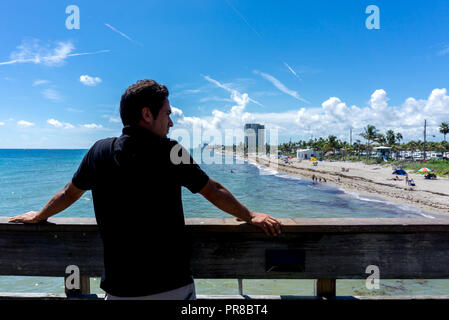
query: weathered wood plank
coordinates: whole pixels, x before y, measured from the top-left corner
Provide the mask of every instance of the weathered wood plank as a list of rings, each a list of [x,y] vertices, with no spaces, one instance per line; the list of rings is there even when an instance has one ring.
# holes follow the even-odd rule
[[[65,277],[66,266],[75,265],[79,267],[82,275],[90,277],[100,277],[103,271],[103,248],[99,233],[95,232],[33,231],[24,230],[16,231],[0,231],[0,275],[48,276],[59,277]]]
[[[449,218],[442,217],[433,219],[419,218],[408,219],[402,218],[310,218],[293,219],[285,218],[280,219],[284,224],[282,231],[286,233],[311,232],[335,233],[344,232],[384,232],[392,233],[415,232],[449,232]],[[98,231],[95,218],[50,218],[47,223],[31,225],[12,223],[8,223],[8,217],[0,217],[0,231],[5,231],[12,230],[17,231],[21,230],[34,231],[72,231],[83,232]],[[218,232],[242,232],[247,233],[260,232],[257,228],[244,222],[240,222],[233,218],[187,218],[186,223],[187,229],[191,232],[199,232],[203,231]]]
[[[254,227],[231,219],[197,219],[186,221],[192,240],[192,270],[195,278],[268,279],[366,279],[365,269],[369,265],[378,265],[381,279],[440,279],[449,277],[449,220],[443,219],[295,219],[296,225],[289,219],[280,236],[269,238]],[[94,219],[49,219],[56,224],[28,225],[6,223],[8,217],[0,217],[0,275],[56,276],[64,278],[67,265],[77,265],[82,275],[88,277],[100,277],[103,270],[103,252],[102,243]]]
[[[194,238],[192,262],[192,270],[197,277],[202,278],[295,279],[318,279],[322,278],[343,279],[366,279],[368,275],[365,272],[367,266],[374,265],[379,266],[381,279],[434,278],[447,278],[449,274],[449,256],[446,252],[449,248],[449,238],[446,233],[424,233],[390,234],[367,233],[355,234],[325,234],[319,233],[285,234],[273,239],[268,239],[258,234],[235,234],[231,237],[221,233],[197,233]],[[287,263],[278,268],[273,264],[267,265],[266,255],[268,249],[287,250]],[[301,261],[300,252],[304,253],[304,262]],[[288,256],[288,251],[293,251],[292,256]],[[291,259],[291,266],[287,264]]]

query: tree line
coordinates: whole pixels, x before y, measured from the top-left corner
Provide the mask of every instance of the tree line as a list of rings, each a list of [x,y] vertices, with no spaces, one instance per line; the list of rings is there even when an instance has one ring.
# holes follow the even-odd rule
[[[352,145],[348,142],[339,140],[335,135],[330,135],[326,138],[321,137],[307,140],[302,140],[280,144],[277,148],[283,153],[293,153],[298,149],[312,149],[321,151],[325,153],[330,151],[335,154],[338,151],[348,154],[354,153],[369,152],[373,150],[372,143],[377,143],[383,146],[391,147],[393,151],[414,151],[423,150],[441,152],[449,152],[449,144],[446,140],[446,136],[449,132],[449,126],[447,122],[442,122],[439,127],[439,132],[444,135],[442,142],[425,142],[420,140],[416,141],[412,140],[404,143],[402,133],[389,130],[382,134],[374,125],[367,125],[358,135],[366,141],[362,142],[359,138]]]

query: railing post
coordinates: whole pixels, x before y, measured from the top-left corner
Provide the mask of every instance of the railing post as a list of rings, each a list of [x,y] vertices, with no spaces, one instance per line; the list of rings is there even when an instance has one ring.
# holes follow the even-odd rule
[[[90,290],[90,277],[82,276],[80,280],[81,294],[86,295],[91,293]]]
[[[319,297],[330,298],[337,296],[336,295],[336,279],[319,279],[315,280],[315,295]]]
[[[238,289],[239,295],[243,295],[243,281],[242,279],[238,279]]]

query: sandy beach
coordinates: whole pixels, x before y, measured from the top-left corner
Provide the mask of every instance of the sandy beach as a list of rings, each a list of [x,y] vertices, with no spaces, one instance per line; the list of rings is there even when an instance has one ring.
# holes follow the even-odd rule
[[[318,161],[317,166],[313,166],[312,162],[307,160],[299,161],[296,159],[291,160],[290,164],[286,164],[282,161],[274,158],[262,157],[254,157],[250,156],[249,160],[255,161],[262,165],[276,169],[277,171],[297,175],[311,180],[313,175],[327,181],[322,183],[334,183],[349,192],[353,192],[362,195],[374,197],[398,204],[403,204],[420,208],[423,212],[435,215],[449,215],[449,179],[440,177],[436,180],[426,180],[423,175],[408,172],[410,177],[414,180],[416,187],[407,186],[402,176],[400,181],[390,180],[396,176],[392,174],[394,168],[388,167],[383,167],[379,165],[367,165],[361,162],[342,162]],[[343,172],[341,168],[350,169]]]

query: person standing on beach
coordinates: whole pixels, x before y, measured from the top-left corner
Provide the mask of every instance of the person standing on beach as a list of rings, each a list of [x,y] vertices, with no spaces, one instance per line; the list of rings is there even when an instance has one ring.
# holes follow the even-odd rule
[[[172,159],[179,151],[188,152],[177,142],[166,137],[173,124],[170,118],[171,111],[167,88],[153,80],[142,80],[130,86],[121,97],[120,114],[124,127],[121,136],[97,141],[86,154],[70,182],[60,191],[39,211],[31,211],[12,218],[8,222],[39,223],[64,210],[78,200],[86,190],[92,190],[95,215],[104,247],[104,272],[100,287],[105,291],[107,300],[140,299],[196,299],[194,284],[190,268],[190,245],[185,226],[180,187],[186,187],[193,193],[199,193],[218,208],[240,219],[258,227],[269,236],[281,234],[281,221],[266,214],[250,211],[219,183],[208,177],[187,153],[190,162],[177,164]]]

